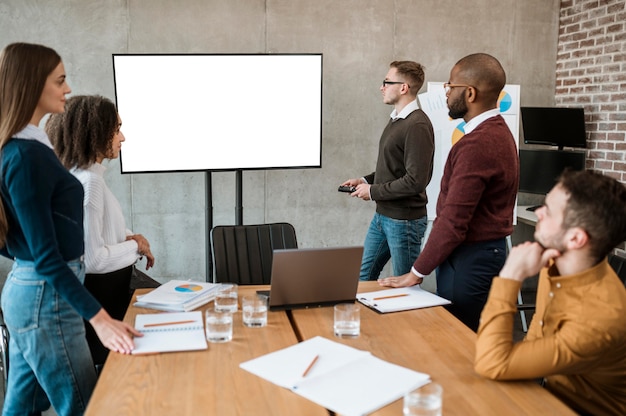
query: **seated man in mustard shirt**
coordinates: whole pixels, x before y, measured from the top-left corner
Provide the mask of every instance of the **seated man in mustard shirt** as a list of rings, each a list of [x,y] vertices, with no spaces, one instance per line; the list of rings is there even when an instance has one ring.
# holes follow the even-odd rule
[[[605,258],[614,247],[626,240],[626,188],[616,180],[590,171],[566,172],[559,179],[557,185],[547,194],[544,205],[536,211],[538,219],[534,236],[536,242],[526,242],[512,249],[500,273],[493,281],[488,300],[482,314],[478,333],[475,369],[480,375],[499,380],[544,378],[546,388],[576,411],[594,415],[626,415],[626,289]],[[513,319],[516,312],[516,298],[523,280],[540,272],[535,312],[525,340],[514,344],[512,338]]]

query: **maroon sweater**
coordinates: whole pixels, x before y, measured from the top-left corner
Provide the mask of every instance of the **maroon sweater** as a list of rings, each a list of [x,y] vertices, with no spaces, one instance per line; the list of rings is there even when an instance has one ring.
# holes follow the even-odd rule
[[[427,276],[448,257],[459,244],[487,241],[505,237],[513,232],[513,213],[519,181],[519,159],[514,139],[502,116],[498,115],[484,121],[452,147],[446,162],[437,203],[437,217],[434,222],[432,230],[424,248],[414,264],[414,269]]]

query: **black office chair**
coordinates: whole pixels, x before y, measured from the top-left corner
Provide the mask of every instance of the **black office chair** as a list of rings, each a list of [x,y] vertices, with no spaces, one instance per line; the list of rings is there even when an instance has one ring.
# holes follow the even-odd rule
[[[271,268],[274,249],[290,249],[297,248],[296,231],[290,223],[273,223],[271,224],[216,226],[211,231],[211,237],[212,251],[215,268],[214,283],[232,282],[242,285],[269,284],[271,279]]]
[[[9,337],[9,333],[3,318],[2,312],[0,309],[0,371],[2,374],[3,390],[5,395],[6,393],[8,377],[9,360],[8,351]]]
[[[626,287],[626,258],[615,254],[609,254],[608,259],[609,263],[616,273],[620,278]]]

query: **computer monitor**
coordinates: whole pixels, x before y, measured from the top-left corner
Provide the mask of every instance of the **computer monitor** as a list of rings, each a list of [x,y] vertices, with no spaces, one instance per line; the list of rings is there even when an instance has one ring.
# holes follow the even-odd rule
[[[543,150],[541,149],[519,149],[520,171],[519,192],[546,195],[556,183],[559,175],[567,168],[575,170],[585,170],[585,152],[577,151]]]
[[[561,149],[565,147],[582,148],[586,148],[586,136],[584,114],[584,108],[546,107],[521,107],[521,119],[523,131],[524,142],[527,144],[535,144],[557,146]]]

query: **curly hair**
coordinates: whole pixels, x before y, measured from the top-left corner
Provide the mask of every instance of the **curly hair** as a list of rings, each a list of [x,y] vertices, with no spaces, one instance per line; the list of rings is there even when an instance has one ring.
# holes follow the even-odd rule
[[[75,168],[84,169],[95,163],[98,157],[106,157],[111,154],[113,138],[119,128],[117,110],[114,104],[107,98],[96,95],[83,95],[71,97],[66,101],[65,112],[51,115],[44,127],[62,164],[68,169]]]

